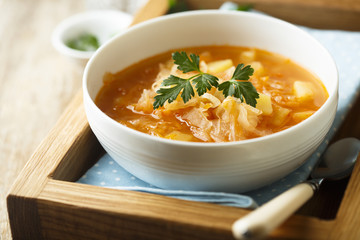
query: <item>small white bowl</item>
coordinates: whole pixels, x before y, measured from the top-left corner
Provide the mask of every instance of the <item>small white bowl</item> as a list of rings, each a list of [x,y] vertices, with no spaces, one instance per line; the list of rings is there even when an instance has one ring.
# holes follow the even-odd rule
[[[205,10],[170,15],[151,20],[133,27],[101,47],[91,59],[85,69],[83,80],[84,103],[88,120],[93,131],[104,148],[122,167],[139,178],[156,186],[167,189],[202,190],[237,192],[252,190],[271,183],[285,176],[302,164],[314,151],[323,140],[333,121],[337,109],[338,87],[338,75],[336,65],[327,50],[311,36],[292,24],[267,16],[252,13],[231,11]],[[286,56],[316,75],[322,80],[329,94],[329,98],[317,112],[303,122],[288,129],[268,136],[243,141],[223,143],[204,143],[184,142],[159,138],[145,134],[123,126],[106,115],[95,105],[94,100],[103,83],[104,72],[117,72],[141,60],[172,49],[192,46],[221,45],[225,44],[260,48]]]
[[[99,42],[99,45],[103,45],[107,41],[116,35],[127,29],[131,22],[133,17],[127,13],[115,10],[98,10],[96,11],[88,11],[74,15],[62,21],[55,29],[52,35],[52,43],[57,51],[73,60],[81,65],[85,66],[85,65],[95,51],[82,51],[71,48],[65,44],[70,40],[76,38],[85,33],[91,34],[97,38]]]

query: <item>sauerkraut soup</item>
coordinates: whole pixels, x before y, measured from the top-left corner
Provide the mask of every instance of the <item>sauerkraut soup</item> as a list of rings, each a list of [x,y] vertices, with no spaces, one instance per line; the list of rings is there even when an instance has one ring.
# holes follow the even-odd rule
[[[129,67],[117,73],[106,73],[103,80],[104,84],[97,96],[95,102],[98,107],[111,118],[128,127],[151,135],[174,140],[200,142],[225,142],[236,141],[264,136],[286,129],[304,120],[309,117],[322,106],[328,97],[326,89],[318,78],[308,71],[290,60],[280,55],[259,49],[253,48],[229,46],[203,46],[170,51],[144,60]],[[259,95],[256,106],[251,106],[238,98],[231,96],[226,97],[218,88],[213,87],[205,93],[200,96],[195,92],[194,96],[185,103],[179,95],[172,103],[167,102],[161,107],[154,109],[154,99],[162,85],[163,80],[172,75],[187,79],[196,73],[191,72],[183,73],[174,62],[170,54],[176,51],[181,51],[198,55],[200,60],[199,65],[202,72],[216,76],[220,83],[230,80],[238,64],[250,65],[254,70],[249,80],[256,89]]]

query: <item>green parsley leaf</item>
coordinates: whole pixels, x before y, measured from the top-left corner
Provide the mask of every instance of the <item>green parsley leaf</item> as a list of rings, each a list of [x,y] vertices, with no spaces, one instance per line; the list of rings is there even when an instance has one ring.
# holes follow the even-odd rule
[[[232,79],[241,80],[249,80],[250,76],[252,76],[254,72],[254,69],[249,65],[248,65],[244,67],[244,64],[239,64],[236,68],[233,74]]]
[[[229,96],[233,96],[240,99],[243,103],[245,98],[246,103],[254,107],[255,107],[257,102],[255,98],[259,98],[259,96],[251,82],[242,82],[235,80],[231,79],[233,80],[226,81],[220,84],[218,88],[221,92],[222,90],[225,97]]]
[[[193,79],[194,84],[195,82],[195,87],[198,94],[200,96],[202,95],[212,88],[212,86],[217,87],[218,85],[218,78],[212,75],[203,73],[205,74],[199,74],[199,76]]]
[[[218,86],[218,90],[222,91],[225,97],[229,96],[233,96],[240,99],[243,103],[245,99],[245,102],[255,108],[257,103],[256,99],[259,98],[259,94],[257,93],[256,89],[251,82],[247,81],[254,72],[253,68],[249,65],[244,67],[244,64],[239,64],[236,68],[231,80],[223,82]]]
[[[200,70],[199,63],[199,56],[194,54],[190,54],[190,59],[186,52],[174,52],[172,56],[174,63],[178,65],[178,69],[185,73],[195,71],[199,73],[187,79],[185,79],[172,75],[163,81],[162,86],[171,86],[166,88],[160,88],[156,93],[159,95],[155,96],[155,101],[152,108],[156,109],[164,105],[167,100],[169,104],[174,101],[181,92],[181,97],[185,103],[192,98],[195,94],[192,84],[193,83],[199,96],[203,95],[206,92],[212,88],[212,86],[217,87],[218,85],[218,78],[212,75],[204,73]]]
[[[185,103],[195,96],[193,86],[194,84],[197,94],[201,96],[213,87],[215,87],[222,91],[225,97],[229,96],[233,96],[250,105],[255,107],[257,102],[255,98],[259,98],[259,95],[251,82],[247,81],[254,72],[250,65],[246,66],[243,64],[239,64],[236,68],[232,77],[231,80],[223,82],[219,85],[217,77],[203,72],[200,70],[199,63],[199,56],[190,53],[190,57],[184,52],[174,52],[172,56],[174,63],[178,65],[178,69],[184,73],[195,71],[199,73],[187,79],[185,79],[172,75],[163,81],[162,86],[166,86],[160,89],[156,92],[158,95],[154,97],[156,98],[152,108],[156,109],[162,106],[167,102],[170,103],[174,101],[181,92],[181,97]]]
[[[176,52],[172,54],[172,58],[174,59],[174,63],[178,65],[178,69],[182,71],[185,73],[193,71],[196,71],[201,72],[199,66],[199,56],[198,56],[194,54],[190,54],[190,60],[189,58],[186,53],[187,52],[180,52],[182,53]]]
[[[156,109],[164,105],[167,100],[170,103],[174,101],[180,93],[182,90],[181,96],[185,104],[191,97],[193,97],[195,94],[191,84],[187,79],[184,79],[171,75],[166,79],[162,82],[162,86],[170,86],[172,87],[165,88],[161,88],[157,91],[158,95],[156,96],[155,97],[155,101],[152,108]]]

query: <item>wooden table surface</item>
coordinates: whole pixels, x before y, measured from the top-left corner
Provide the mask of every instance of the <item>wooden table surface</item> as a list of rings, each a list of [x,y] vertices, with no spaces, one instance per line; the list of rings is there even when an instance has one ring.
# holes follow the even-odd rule
[[[83,67],[76,65],[55,51],[51,44],[51,35],[53,30],[61,20],[78,12],[86,10],[85,0],[81,1],[59,0],[55,1],[41,0],[0,0],[0,115],[0,227],[1,231],[0,240],[11,239],[11,235],[6,208],[5,198],[10,187],[32,153],[54,125],[61,114],[74,95],[81,87],[81,83]],[[264,0],[254,2],[267,3],[272,2]],[[358,1],[355,9],[360,9]],[[325,3],[325,0],[314,1]],[[306,3],[311,1],[297,1]],[[334,1],[328,6],[333,6]],[[214,0],[207,3],[214,3]],[[277,2],[287,2],[281,0]]]
[[[0,228],[1,232],[0,239],[11,239],[11,235],[7,215],[5,198],[10,187],[32,153],[56,122],[59,117],[76,92],[80,89],[83,68],[74,64],[54,50],[51,44],[51,34],[56,25],[63,19],[85,9],[85,1],[56,0],[58,1],[39,0],[0,0],[0,114]]]

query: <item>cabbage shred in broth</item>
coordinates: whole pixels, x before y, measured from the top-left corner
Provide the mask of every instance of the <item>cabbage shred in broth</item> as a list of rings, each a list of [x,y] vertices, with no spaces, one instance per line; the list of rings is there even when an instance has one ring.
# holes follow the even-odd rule
[[[178,70],[171,57],[171,51],[145,60],[115,74],[107,73],[104,78],[104,84],[95,101],[99,108],[112,118],[129,127],[148,134],[164,138],[184,141],[207,142],[224,142],[235,141],[263,136],[286,129],[302,121],[312,115],[326,100],[328,95],[322,83],[313,75],[290,60],[269,52],[252,48],[225,46],[202,47],[182,49],[188,53],[194,53],[200,56],[200,67],[202,71],[217,76],[220,83],[231,78],[236,66],[241,63],[250,64],[255,71],[250,80],[260,94],[256,108],[250,106],[233,97],[225,97],[218,89],[213,88],[202,96],[196,95],[184,104],[180,96],[173,102],[157,109],[153,109],[154,98],[163,80],[167,78],[170,74],[184,78],[188,78],[195,74],[191,72],[185,74]]]

